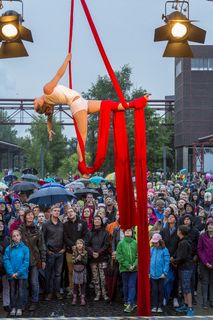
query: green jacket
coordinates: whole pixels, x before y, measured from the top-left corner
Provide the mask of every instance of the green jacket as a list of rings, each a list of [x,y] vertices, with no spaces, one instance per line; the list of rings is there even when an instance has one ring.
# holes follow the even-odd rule
[[[129,268],[130,266],[134,266],[134,269],[131,271],[137,271],[138,258],[137,251],[137,243],[133,238],[129,238],[125,237],[124,239],[119,242],[117,247],[116,254],[116,258],[119,263],[119,268],[120,272],[126,272],[130,271]]]

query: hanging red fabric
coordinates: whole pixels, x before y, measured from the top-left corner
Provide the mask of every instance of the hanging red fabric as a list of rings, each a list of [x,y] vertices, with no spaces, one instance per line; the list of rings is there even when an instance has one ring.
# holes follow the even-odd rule
[[[150,316],[150,305],[149,266],[150,253],[148,233],[146,191],[146,137],[145,126],[144,109],[135,110],[135,168],[137,199],[137,218],[134,200],[130,161],[128,146],[128,140],[124,112],[114,112],[113,118],[114,130],[115,169],[116,175],[116,187],[119,211],[120,213],[121,227],[126,229],[137,223],[138,227],[138,316]],[[107,149],[110,120],[111,105],[110,101],[103,101],[101,105],[96,158],[93,167],[86,167],[84,145],[76,123],[74,121],[77,136],[83,157],[83,161],[80,164],[81,173],[92,173],[99,169],[105,158]],[[99,50],[119,99],[126,109],[127,105],[124,96],[114,72],[107,57],[85,1],[81,0],[82,5],[92,31]],[[71,0],[71,16],[70,27],[69,50],[71,47],[73,24],[73,16],[74,0]],[[71,74],[71,67],[69,71]]]

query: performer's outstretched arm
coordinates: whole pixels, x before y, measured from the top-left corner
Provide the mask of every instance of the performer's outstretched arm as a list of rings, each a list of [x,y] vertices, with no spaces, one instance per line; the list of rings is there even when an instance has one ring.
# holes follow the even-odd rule
[[[50,95],[53,91],[55,87],[63,76],[66,70],[67,66],[71,59],[71,54],[69,53],[66,57],[62,65],[58,70],[56,74],[52,80],[46,84],[45,85],[43,88],[44,94]]]

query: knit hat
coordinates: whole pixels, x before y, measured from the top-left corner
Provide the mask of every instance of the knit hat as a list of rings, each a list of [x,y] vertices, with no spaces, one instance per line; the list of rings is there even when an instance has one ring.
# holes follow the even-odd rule
[[[213,218],[208,218],[206,224],[206,225],[211,224],[213,224]]]
[[[162,241],[162,238],[160,234],[159,233],[155,233],[155,235],[154,233],[151,239],[151,242],[154,243],[156,243],[160,241],[161,239]]]

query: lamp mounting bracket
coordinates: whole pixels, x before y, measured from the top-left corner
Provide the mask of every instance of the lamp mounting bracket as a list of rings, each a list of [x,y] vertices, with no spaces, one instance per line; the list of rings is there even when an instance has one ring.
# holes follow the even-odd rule
[[[3,7],[3,2],[17,2],[21,3],[21,8],[22,6],[21,13],[21,21],[24,22],[24,11],[23,4],[23,0],[0,0],[0,10],[3,9],[4,5]]]
[[[162,16],[162,21],[163,19],[166,23],[167,21],[167,16],[172,12],[167,12],[170,11],[174,11],[174,10],[178,11],[182,13],[184,13],[184,15],[187,15],[188,20],[189,18],[189,1],[187,0],[168,0],[170,1],[166,1],[165,6],[165,12]]]

